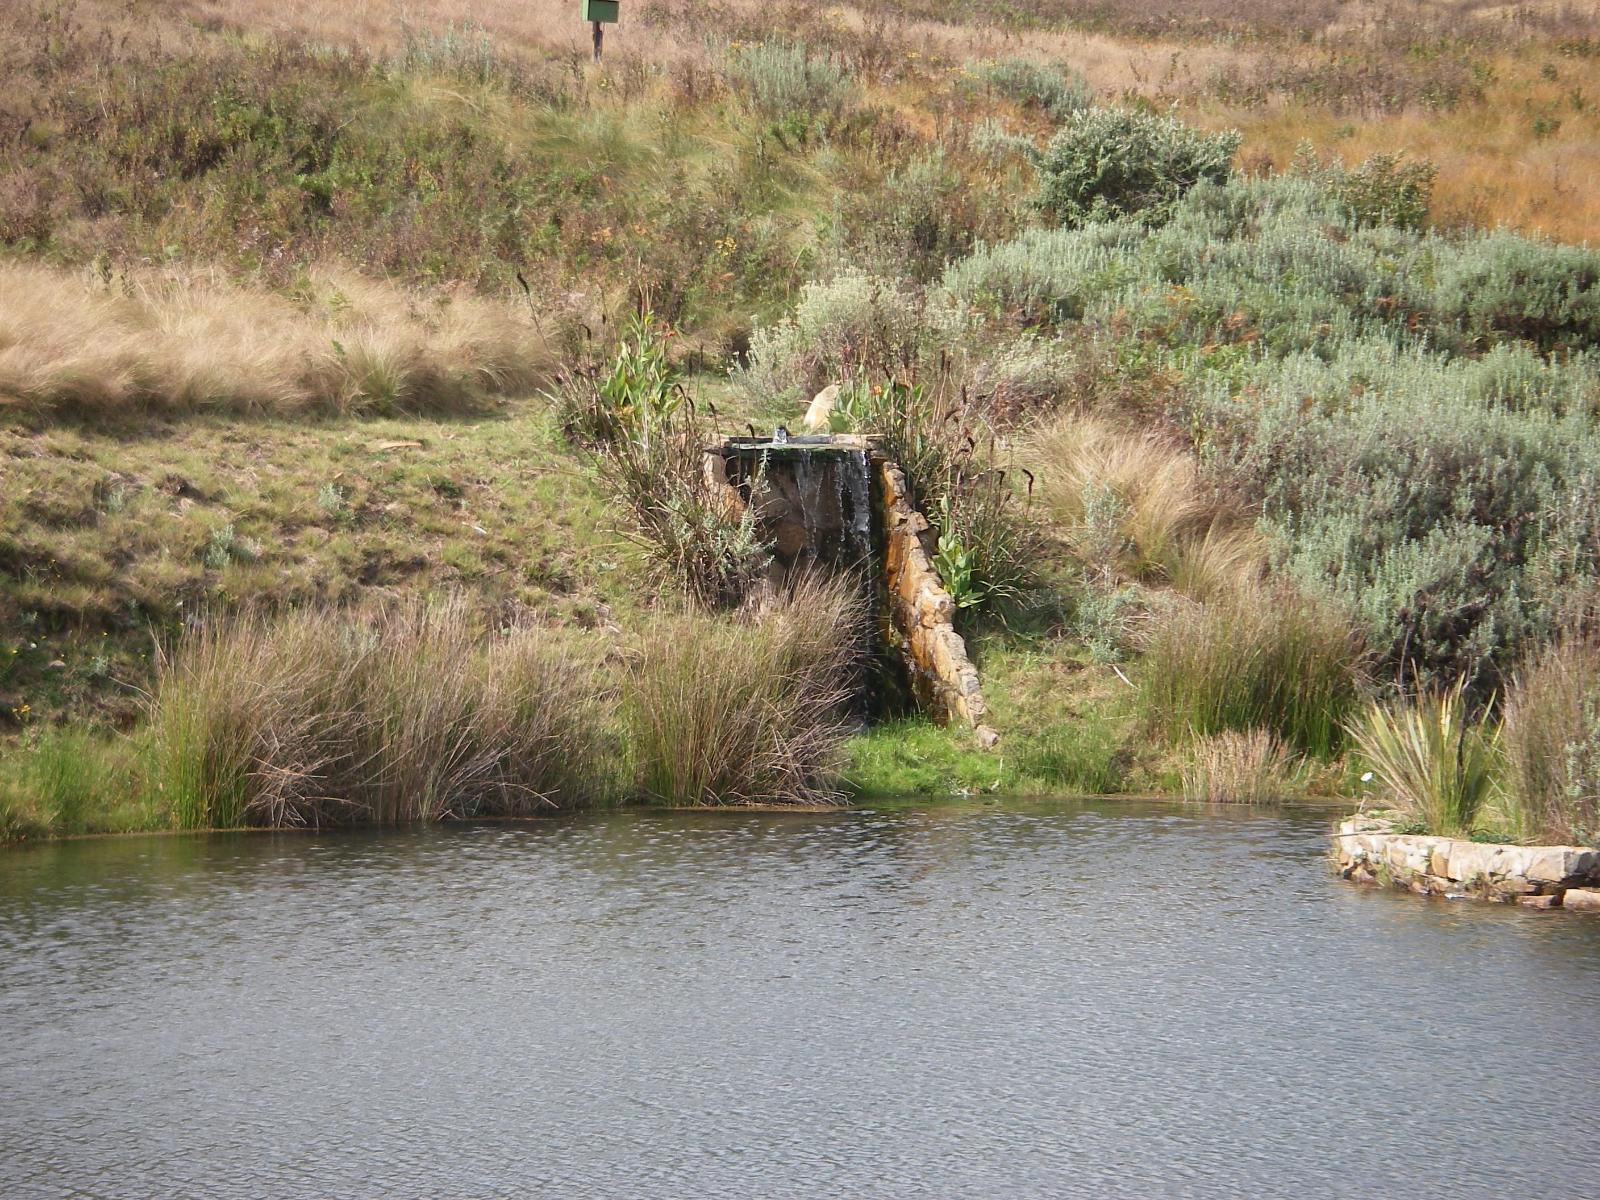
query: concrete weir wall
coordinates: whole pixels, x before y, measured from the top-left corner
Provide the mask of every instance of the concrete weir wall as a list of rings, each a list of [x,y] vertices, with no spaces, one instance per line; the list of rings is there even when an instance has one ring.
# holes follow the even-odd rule
[[[1471,897],[1532,907],[1600,911],[1600,850],[1568,846],[1520,846],[1477,842],[1440,836],[1397,833],[1393,820],[1357,815],[1341,822],[1333,836],[1333,859],[1339,876],[1358,882],[1385,884],[1420,894],[1454,898]]]
[[[953,624],[955,605],[933,565],[933,535],[927,519],[912,505],[905,475],[871,439],[847,435],[784,438],[784,441],[733,437],[707,449],[707,473],[733,490],[741,503],[755,506],[764,535],[773,543],[775,581],[798,569],[859,570],[875,583],[876,617],[884,643],[897,652],[917,705],[940,721],[955,721],[972,728],[981,747],[993,748],[1000,738],[989,725],[978,675]]]

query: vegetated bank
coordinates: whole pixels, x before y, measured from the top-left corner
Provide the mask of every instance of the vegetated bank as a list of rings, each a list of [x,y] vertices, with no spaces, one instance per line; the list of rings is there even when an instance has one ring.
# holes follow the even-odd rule
[[[686,803],[788,800],[855,790],[1168,790],[1215,798],[1356,793],[1383,762],[1382,722],[1416,722],[1424,787],[1390,790],[1433,823],[1587,842],[1594,833],[1591,680],[1550,681],[1549,646],[1588,644],[1594,574],[1595,254],[1439,216],[1434,164],[1385,154],[1347,163],[1314,146],[1279,161],[1095,86],[1051,56],[954,58],[980,25],[917,26],[920,50],[885,55],[883,41],[808,5],[786,30],[738,5],[718,37],[694,11],[655,4],[659,56],[621,52],[600,68],[474,30],[416,30],[363,50],[182,28],[183,46],[133,33],[100,8],[30,10],[2,51],[21,88],[7,102],[0,212],[0,463],[0,718],[8,727],[3,819],[9,832],[488,814],[648,796]],[[888,440],[932,523],[1006,750],[990,757],[912,719],[855,735],[830,704],[849,638],[813,627],[800,655],[794,606],[752,594],[767,552],[749,521],[702,489],[699,452],[711,429],[791,421],[825,383],[841,384],[834,423]],[[1486,85],[1430,92],[1412,62],[1389,101],[1342,91],[1325,108],[1370,117],[1481,111]],[[1548,52],[1561,72],[1589,69],[1553,25],[1518,43],[1519,69]],[[1269,109],[1311,119],[1315,89],[1285,84]],[[1195,121],[1217,125],[1217,95],[1172,88]],[[1440,784],[1440,764],[1482,744],[1482,768]],[[1466,35],[1450,44],[1470,75],[1493,55]],[[387,646],[439,667],[407,677]],[[726,778],[718,753],[758,774]]]

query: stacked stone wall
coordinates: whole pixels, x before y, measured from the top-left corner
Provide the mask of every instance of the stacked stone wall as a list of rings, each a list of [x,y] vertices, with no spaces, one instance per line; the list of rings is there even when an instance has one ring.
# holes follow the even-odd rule
[[[1600,849],[1566,846],[1522,846],[1479,842],[1440,836],[1397,833],[1393,820],[1358,815],[1341,822],[1333,838],[1334,865],[1341,877],[1362,883],[1385,884],[1419,894],[1453,898],[1471,897],[1541,908],[1562,908],[1600,911]]]

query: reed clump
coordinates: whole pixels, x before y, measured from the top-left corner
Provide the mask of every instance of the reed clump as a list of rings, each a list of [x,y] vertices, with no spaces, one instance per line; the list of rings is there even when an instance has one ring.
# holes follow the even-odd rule
[[[1600,840],[1600,638],[1570,636],[1532,656],[1518,669],[1506,703],[1504,731],[1510,798],[1524,828],[1539,840],[1553,843],[1590,844]]]
[[[638,764],[640,793],[648,800],[672,805],[811,804],[837,799],[842,744],[849,728],[844,709],[856,683],[863,601],[847,582],[807,579],[766,604],[752,606],[738,619],[698,616],[662,617],[647,631],[642,651],[629,668],[626,683],[627,724]]]
[[[1295,789],[1293,756],[1275,734],[1265,728],[1242,731],[1229,730],[1195,740],[1181,769],[1184,799],[1212,803],[1266,804],[1278,802]]]
[[[1342,612],[1314,598],[1286,588],[1246,587],[1226,592],[1204,605],[1175,606],[1153,631],[1144,661],[1141,701],[1152,722],[1175,741],[1233,731],[1268,730],[1299,753],[1325,758],[1337,752],[1344,742],[1344,724],[1361,697],[1363,647],[1359,636]]]
[[[149,784],[180,828],[318,826],[523,815],[548,808],[579,806],[615,796],[608,694],[593,663],[534,628],[485,636],[462,600],[404,604],[361,619],[315,610],[276,619],[250,616],[192,632],[163,666],[151,711]]]

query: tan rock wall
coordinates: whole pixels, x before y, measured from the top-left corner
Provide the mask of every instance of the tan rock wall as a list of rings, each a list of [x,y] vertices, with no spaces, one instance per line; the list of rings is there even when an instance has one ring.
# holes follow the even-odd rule
[[[1396,833],[1393,821],[1358,815],[1341,822],[1333,836],[1333,862],[1340,877],[1359,882],[1385,884],[1425,895],[1480,898],[1535,907],[1565,907],[1600,911],[1600,850],[1568,846],[1522,846],[1482,843],[1439,836]]]
[[[884,569],[888,600],[886,634],[897,640],[905,653],[918,703],[938,719],[964,722],[976,732],[980,744],[989,749],[998,743],[998,735],[987,723],[988,714],[977,672],[968,656],[964,641],[954,628],[955,605],[933,564],[933,533],[927,520],[912,504],[903,472],[893,463],[879,460],[876,464],[884,521]]]

